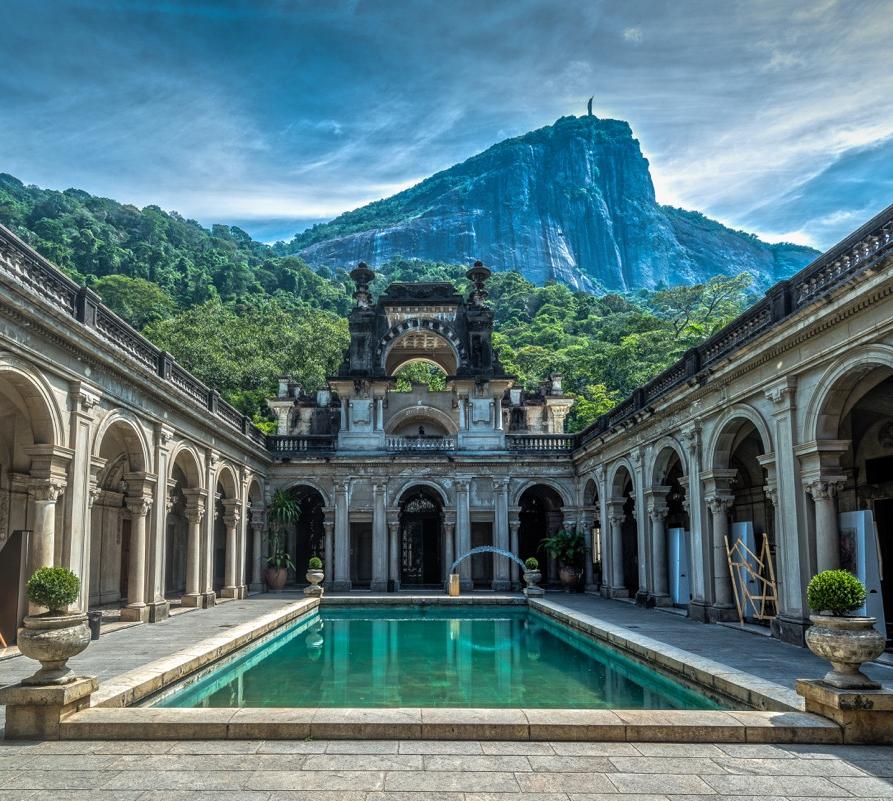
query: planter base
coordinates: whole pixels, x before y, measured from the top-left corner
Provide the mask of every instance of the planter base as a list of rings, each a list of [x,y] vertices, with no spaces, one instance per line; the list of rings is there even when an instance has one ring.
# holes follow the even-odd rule
[[[855,691],[830,687],[822,681],[801,679],[796,681],[796,691],[804,698],[806,711],[817,714],[832,720],[843,729],[843,743],[866,744],[893,744],[893,692],[884,689]]]
[[[13,685],[0,689],[0,705],[6,705],[5,738],[11,740],[58,740],[60,736],[60,725],[63,719],[90,706],[90,695],[99,687],[95,677],[79,677],[66,684],[54,686],[28,686],[23,684]]]
[[[303,592],[305,596],[316,597],[322,598],[324,594],[324,588],[319,585],[310,585],[304,588]]]
[[[528,597],[539,597],[544,596],[545,592],[541,587],[536,586],[530,587],[531,586],[524,588],[523,593]]]

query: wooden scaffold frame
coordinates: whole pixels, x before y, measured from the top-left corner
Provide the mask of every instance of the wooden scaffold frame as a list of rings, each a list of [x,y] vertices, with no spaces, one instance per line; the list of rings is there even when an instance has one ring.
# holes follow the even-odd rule
[[[733,592],[740,624],[745,624],[745,610],[750,606],[754,611],[754,617],[758,620],[772,620],[777,614],[778,605],[777,584],[767,534],[763,533],[759,554],[755,553],[747,547],[741,538],[736,539],[734,545],[730,546],[728,535],[724,538]],[[757,582],[758,592],[751,592],[750,583]]]

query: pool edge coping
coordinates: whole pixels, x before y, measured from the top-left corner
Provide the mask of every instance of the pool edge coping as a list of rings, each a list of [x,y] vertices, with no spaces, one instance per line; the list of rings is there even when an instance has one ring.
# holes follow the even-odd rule
[[[533,598],[528,600],[530,608],[629,655],[648,666],[701,691],[713,692],[743,704],[755,711],[801,712],[805,710],[804,700],[794,690],[747,672],[644,635],[631,632],[624,627],[564,606],[558,602],[540,598]]]
[[[296,739],[571,740],[650,742],[664,741],[693,742],[832,744],[842,742],[842,729],[827,719],[791,707],[764,693],[769,682],[644,636],[632,634],[617,626],[568,608],[554,601],[503,596],[490,598],[484,603],[525,605],[646,662],[650,660],[672,676],[744,701],[743,692],[777,705],[782,709],[716,710],[626,710],[438,708],[172,708],[131,706],[321,606],[319,598],[303,598],[175,653],[109,679],[93,696],[91,706],[64,719],[59,728],[61,740],[117,739],[130,740],[255,739]],[[398,603],[456,603],[443,596],[401,596]],[[357,597],[352,604],[375,602]],[[332,597],[326,602],[349,603]],[[377,602],[398,604],[395,598]]]

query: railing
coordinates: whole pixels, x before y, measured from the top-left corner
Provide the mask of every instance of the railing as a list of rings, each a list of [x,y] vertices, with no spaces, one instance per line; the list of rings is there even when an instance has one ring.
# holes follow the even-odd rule
[[[266,445],[265,435],[237,410],[219,398],[218,394],[197,379],[101,303],[100,297],[86,287],[80,287],[6,228],[0,225],[0,273],[41,298],[45,302],[81,323],[116,350],[129,357],[159,380],[167,382],[178,391],[228,426],[245,435],[253,442],[262,446]]]
[[[569,453],[577,446],[577,435],[569,434],[529,434],[515,434],[506,436],[507,449],[512,452],[535,453]]]
[[[818,301],[856,277],[879,266],[884,260],[893,256],[893,206],[890,206],[792,277],[773,286],[762,299],[705,342],[687,352],[685,356],[597,420],[579,435],[579,444],[583,445],[623,423],[682,384],[701,380],[709,368],[717,365],[736,351],[764,333],[771,330],[806,306]]]
[[[456,440],[451,437],[413,437],[387,436],[386,441],[386,450],[393,452],[413,452],[417,451],[426,452],[451,451],[456,449]]]
[[[274,456],[286,458],[308,454],[321,454],[332,453],[335,449],[336,435],[268,435],[266,439],[266,447]]]

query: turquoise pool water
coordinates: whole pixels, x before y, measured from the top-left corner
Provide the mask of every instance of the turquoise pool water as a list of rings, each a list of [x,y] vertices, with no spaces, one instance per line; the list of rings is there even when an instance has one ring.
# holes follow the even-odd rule
[[[513,707],[541,708],[718,709],[717,703],[539,613],[524,607],[368,607],[324,607],[267,641],[247,648],[236,659],[214,669],[210,674],[158,701],[157,706],[178,707]]]

